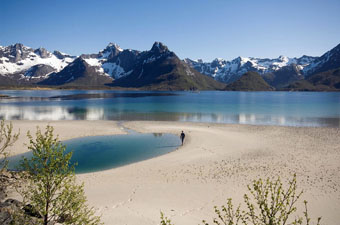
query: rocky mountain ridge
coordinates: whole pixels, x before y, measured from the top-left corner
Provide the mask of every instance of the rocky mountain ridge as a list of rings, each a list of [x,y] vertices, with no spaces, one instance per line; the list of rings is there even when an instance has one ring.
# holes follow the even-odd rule
[[[110,43],[107,47],[95,54],[83,54],[77,57],[70,56],[57,51],[51,53],[44,49],[40,48],[35,50],[19,44],[0,49],[4,63],[0,62],[2,68],[0,76],[0,82],[9,85],[17,84],[22,85],[32,84],[54,86],[90,87],[109,86],[114,86],[163,90],[195,90],[199,89],[210,90],[222,89],[224,85],[205,75],[200,74],[178,58],[175,53],[169,50],[167,46],[160,42],[155,42],[150,50],[144,51],[140,51],[128,49],[124,50],[114,43]],[[11,66],[17,68],[11,70]]]
[[[27,73],[31,68],[38,65],[53,67],[53,71],[60,71],[66,66],[73,61],[75,57],[56,51],[52,53],[43,48],[33,49],[29,47],[24,46],[23,44],[19,43],[5,47],[0,46],[0,75],[4,76],[14,74],[21,74],[23,75],[22,79],[31,77],[35,75],[34,73]],[[43,75],[46,76],[48,73]]]
[[[43,48],[33,49],[20,44],[16,44],[5,47],[0,46],[0,86],[19,85],[23,86],[31,84],[48,85],[99,86],[104,85],[128,87],[142,87],[155,85],[166,89],[167,84],[176,83],[175,86],[187,89],[196,89],[204,86],[209,89],[214,89],[222,86],[212,82],[205,76],[200,76],[203,74],[211,77],[218,81],[229,84],[237,80],[244,74],[250,71],[259,73],[266,82],[277,89],[285,87],[294,82],[305,79],[315,74],[340,67],[340,44],[320,57],[303,56],[298,58],[290,58],[283,56],[273,59],[265,59],[249,57],[239,57],[229,61],[222,59],[216,59],[211,62],[187,59],[181,60],[161,42],[155,42],[149,51],[140,51],[120,48],[117,44],[110,43],[102,50],[94,54],[83,54],[77,57],[56,51],[50,52]],[[191,79],[179,79],[179,74]],[[179,84],[179,80],[186,83],[185,85]],[[206,85],[198,84],[202,81]]]
[[[214,77],[217,80],[221,81],[225,83],[230,83],[236,80],[244,74],[249,71],[253,71],[258,73],[262,75],[264,74],[276,72],[284,67],[294,65],[301,71],[307,66],[311,64],[317,57],[303,56],[299,58],[290,58],[283,56],[279,56],[278,58],[272,59],[265,59],[249,57],[238,57],[230,61],[227,61],[223,59],[217,58],[211,62],[203,62],[202,60],[198,60],[184,59],[184,61],[201,73]]]
[[[265,59],[249,57],[250,58],[240,57],[236,58],[230,61],[227,61],[223,59],[216,59],[211,62],[204,62],[201,60],[184,59],[184,61],[193,68],[202,73],[210,76],[219,81],[230,84],[240,79],[246,72],[256,72],[261,75],[264,80],[270,85],[276,89],[282,89],[289,86],[292,83],[306,79],[316,74],[323,74],[328,71],[340,68],[340,44],[335,47],[321,56],[317,57],[307,56],[305,55],[299,58],[290,58],[283,56],[273,59]],[[326,78],[329,79],[329,72]],[[331,91],[335,86],[337,85],[331,87]],[[332,78],[332,80],[336,80],[336,78]],[[301,82],[304,84],[307,82]]]

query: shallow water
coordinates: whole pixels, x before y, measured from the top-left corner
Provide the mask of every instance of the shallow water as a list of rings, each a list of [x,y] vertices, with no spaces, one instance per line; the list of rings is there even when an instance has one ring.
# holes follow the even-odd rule
[[[270,125],[297,126],[317,126],[340,127],[340,92],[231,92],[209,91],[199,93],[185,92],[142,92],[120,91],[105,91],[59,90],[37,91],[28,90],[24,91],[11,90],[13,91],[0,91],[0,94],[7,95],[18,98],[0,99],[0,117],[9,120],[17,119],[22,120],[141,120],[174,121],[206,122],[223,123]]]
[[[153,133],[155,134],[143,134],[131,132],[127,135],[95,136],[85,137],[68,140],[63,142],[67,147],[65,152],[73,151],[71,163],[77,163],[76,169],[76,173],[86,173],[110,169],[159,156],[175,150],[180,146],[180,140],[178,136],[171,134]],[[31,157],[31,153],[26,153],[9,158],[9,169],[15,169],[23,156],[27,157]]]

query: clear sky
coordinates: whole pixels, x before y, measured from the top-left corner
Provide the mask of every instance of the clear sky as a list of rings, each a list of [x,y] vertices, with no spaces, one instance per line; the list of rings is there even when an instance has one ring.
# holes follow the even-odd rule
[[[239,56],[267,57],[272,58],[281,55],[292,57],[305,55],[319,56],[340,43],[340,0],[123,0],[119,1],[111,0],[0,0],[0,45],[5,46],[19,42],[34,48],[42,46],[51,51],[58,50],[75,55],[83,53],[95,53],[104,48],[110,42],[116,43],[122,47],[140,50],[146,50],[150,49],[154,41],[160,41],[165,44],[181,58],[201,59],[208,61],[218,57],[230,60]]]

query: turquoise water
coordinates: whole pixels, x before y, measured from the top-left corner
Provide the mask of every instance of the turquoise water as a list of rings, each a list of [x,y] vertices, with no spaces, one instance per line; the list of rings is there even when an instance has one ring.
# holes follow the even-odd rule
[[[105,170],[122,166],[162,155],[175,150],[180,146],[180,140],[178,136],[170,134],[160,134],[162,133],[147,134],[131,133],[127,135],[99,136],[95,136],[72,139],[63,142],[67,147],[65,152],[73,151],[71,163],[77,163],[76,169],[76,173],[84,173]],[[25,153],[25,154],[14,156],[9,158],[9,169],[15,169],[23,156],[30,157],[32,153]]]
[[[335,93],[317,92],[229,92],[209,91],[197,93],[185,92],[137,92],[115,91],[93,91],[71,90],[27,91],[0,91],[0,93],[17,98],[0,99],[0,117],[9,120],[17,119],[22,120],[142,120],[175,121],[205,122],[224,123],[295,126],[319,126],[340,127],[340,92]],[[120,94],[115,96],[111,94]],[[59,98],[50,98],[56,96]]]

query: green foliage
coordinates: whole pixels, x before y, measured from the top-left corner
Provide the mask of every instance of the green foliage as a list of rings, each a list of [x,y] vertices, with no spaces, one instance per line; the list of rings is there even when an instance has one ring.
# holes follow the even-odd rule
[[[8,152],[8,147],[12,146],[15,143],[19,136],[19,133],[14,133],[13,131],[13,127],[12,123],[10,123],[6,125],[4,120],[1,120],[0,125],[0,172],[7,168],[8,161],[7,158],[9,153]]]
[[[7,189],[10,184],[9,180],[5,178],[7,176],[3,176],[7,168],[8,162],[7,158],[9,154],[8,149],[11,146],[15,143],[19,136],[19,133],[14,133],[13,131],[13,127],[12,123],[10,123],[6,125],[4,120],[1,120],[0,125],[0,201],[7,196]]]
[[[214,210],[216,214],[218,217],[213,219],[213,223],[216,224],[226,224],[231,225],[238,224],[242,221],[243,217],[242,213],[239,205],[235,210],[232,204],[232,199],[229,198],[227,201],[227,207],[223,205],[220,210],[216,205],[214,208]],[[210,225],[204,220],[202,221],[204,225]]]
[[[249,71],[241,76],[240,78],[232,83],[227,85],[224,90],[231,91],[272,91],[274,90],[257,72]]]
[[[314,74],[306,79],[314,85],[315,85],[318,90],[328,90],[332,91],[339,90],[340,88],[340,68],[336,68],[338,69],[334,69],[323,72],[321,72],[317,74]]]
[[[164,216],[163,212],[159,213],[161,214],[161,218],[160,216],[161,220],[160,225],[174,225],[172,224],[171,224],[171,220]]]
[[[213,224],[220,225],[236,225],[240,224],[247,225],[253,224],[254,225],[283,225],[287,224],[300,225],[305,224],[310,225],[310,220],[307,208],[307,203],[305,200],[305,211],[303,216],[295,216],[293,220],[291,218],[297,210],[296,204],[303,192],[297,192],[297,188],[296,175],[294,175],[293,179],[289,181],[289,186],[285,189],[279,177],[274,181],[268,178],[265,182],[261,179],[253,181],[252,185],[248,185],[249,194],[244,194],[244,201],[247,206],[245,210],[241,210],[240,206],[234,209],[231,199],[228,199],[227,206],[222,206],[220,210],[215,206],[215,212],[218,217],[213,220]],[[204,225],[209,225],[206,221],[202,221]],[[321,218],[318,218],[317,223],[319,225]]]
[[[283,88],[280,90],[287,91],[317,91],[317,89],[313,84],[306,80],[298,80],[300,81],[296,81],[290,84],[284,88]]]
[[[307,201],[304,201],[305,206],[305,210],[302,217],[295,214],[297,210],[296,205],[297,202],[300,198],[303,192],[298,192],[297,189],[296,175],[294,175],[287,188],[285,188],[280,179],[272,180],[268,178],[264,181],[261,179],[253,181],[252,185],[248,185],[249,194],[244,194],[244,201],[247,209],[241,210],[241,206],[234,207],[231,199],[228,199],[226,206],[222,205],[219,209],[216,205],[214,208],[217,217],[213,219],[212,224],[219,225],[289,225],[311,225],[311,220],[308,214]],[[171,225],[169,218],[168,220],[161,212],[161,225]],[[316,225],[320,225],[321,216],[316,221]],[[209,225],[208,221],[202,220],[203,225]]]
[[[290,84],[281,90],[285,91],[289,90],[296,91],[339,91],[340,89],[340,68],[329,70],[315,74],[306,78],[306,80],[301,80],[294,82]]]
[[[25,202],[30,204],[37,213],[42,216],[41,224],[46,225],[51,222],[56,222],[66,224],[99,224],[101,218],[94,216],[94,210],[86,205],[86,199],[84,193],[83,185],[77,185],[75,180],[74,165],[70,165],[70,161],[72,152],[65,154],[65,147],[53,134],[53,127],[47,126],[46,130],[43,134],[38,127],[35,141],[29,132],[27,135],[30,141],[28,148],[32,151],[33,155],[30,159],[24,158],[20,165],[20,169],[27,171],[21,177],[27,181],[24,188],[18,190]]]

